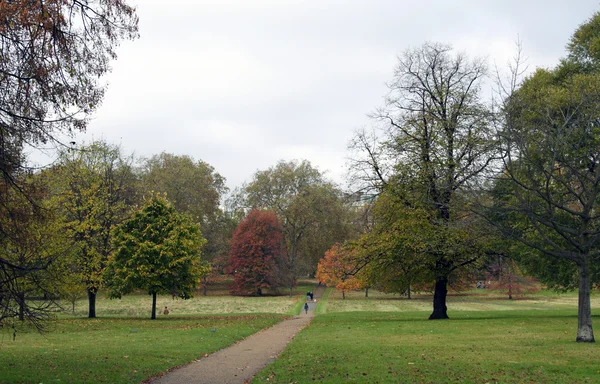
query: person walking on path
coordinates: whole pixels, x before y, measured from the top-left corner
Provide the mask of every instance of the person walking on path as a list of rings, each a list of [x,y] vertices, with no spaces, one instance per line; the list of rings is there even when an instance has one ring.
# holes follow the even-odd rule
[[[305,312],[307,315],[308,313],[309,306],[307,301],[304,306]]]

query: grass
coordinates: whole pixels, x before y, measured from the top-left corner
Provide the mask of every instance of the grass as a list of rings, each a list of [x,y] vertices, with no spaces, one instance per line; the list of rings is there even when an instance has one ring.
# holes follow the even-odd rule
[[[33,332],[17,335],[16,341],[5,331],[0,343],[0,383],[125,383],[138,382],[165,371],[172,367],[182,365],[223,348],[281,320],[282,315],[245,315],[241,316],[164,317],[154,321],[138,318],[61,319],[55,322],[49,332],[43,335]]]
[[[159,315],[157,320],[150,320],[151,296],[142,294],[129,295],[119,300],[110,300],[103,294],[97,295],[97,319],[87,319],[87,299],[77,302],[75,315],[69,311],[59,314],[57,321],[52,322],[49,331],[42,335],[32,330],[24,331],[20,328],[15,341],[12,340],[12,331],[0,328],[0,383],[137,383],[175,367],[183,365],[228,346],[260,330],[271,326],[288,316],[298,314],[303,303],[306,291],[314,288],[313,282],[305,282],[296,287],[294,296],[236,297],[227,296],[226,286],[213,287],[208,296],[198,296],[189,300],[174,300],[169,296],[159,296],[157,306],[159,310],[168,305],[170,315]]]
[[[374,383],[400,382],[404,383],[514,383],[531,382],[540,383],[589,383],[600,382],[600,346],[596,344],[579,344],[575,342],[577,324],[576,295],[570,294],[556,296],[538,295],[526,300],[504,300],[491,293],[476,296],[454,295],[449,298],[448,308],[451,319],[446,321],[427,321],[431,307],[431,296],[422,296],[409,300],[372,292],[369,298],[364,298],[364,292],[351,293],[346,300],[341,300],[341,294],[331,290],[326,301],[322,298],[319,305],[321,313],[311,324],[292,341],[284,353],[254,379],[253,383],[329,382],[334,383],[348,381]],[[598,309],[598,298],[594,297],[593,307]],[[600,312],[595,310],[594,315],[597,324]]]
[[[280,295],[276,296],[250,297],[230,296],[227,290],[227,281],[220,284],[211,285],[207,297],[198,292],[192,299],[184,300],[167,295],[157,295],[157,313],[161,313],[166,305],[171,315],[179,316],[216,314],[247,314],[264,313],[294,315],[299,313],[301,306],[298,301],[303,300],[305,292],[314,289],[313,281],[302,281],[294,288],[294,295],[291,299],[285,289],[280,290]],[[100,292],[97,297],[96,312],[98,316],[120,316],[151,317],[151,296],[143,293],[128,295],[120,299],[109,299],[106,294]],[[87,298],[76,301],[75,312],[71,312],[71,303],[62,303],[66,310],[60,315],[68,317],[87,317],[88,305]]]

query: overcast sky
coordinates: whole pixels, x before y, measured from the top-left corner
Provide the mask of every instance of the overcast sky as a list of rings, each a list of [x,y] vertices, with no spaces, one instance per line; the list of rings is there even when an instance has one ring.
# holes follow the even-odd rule
[[[354,130],[371,124],[366,115],[381,105],[398,55],[427,41],[448,43],[472,57],[486,57],[490,65],[504,65],[514,53],[514,42],[520,37],[530,68],[554,66],[565,51],[564,47],[574,30],[600,8],[599,0],[420,0],[355,0],[212,0],[129,0],[137,9],[140,21],[140,39],[122,44],[108,80],[109,86],[105,99],[85,134],[74,138],[79,142],[101,139],[121,145],[125,152],[147,157],[163,151],[180,155],[185,154],[210,164],[224,177],[231,189],[250,179],[254,172],[273,166],[281,159],[306,159],[344,187],[346,146]]]

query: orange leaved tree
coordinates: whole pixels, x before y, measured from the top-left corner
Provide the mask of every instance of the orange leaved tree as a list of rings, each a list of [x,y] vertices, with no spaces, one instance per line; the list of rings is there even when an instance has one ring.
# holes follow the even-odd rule
[[[345,292],[351,290],[360,289],[364,285],[352,274],[356,269],[352,251],[347,248],[339,244],[335,244],[328,250],[318,264],[317,273],[317,278],[323,283],[329,286],[333,286],[342,292],[342,298],[345,299]]]

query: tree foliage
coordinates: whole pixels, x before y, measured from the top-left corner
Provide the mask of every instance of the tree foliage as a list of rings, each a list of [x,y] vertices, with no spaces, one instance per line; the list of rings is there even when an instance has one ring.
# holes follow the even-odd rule
[[[13,171],[24,167],[22,151],[24,143],[33,146],[55,140],[57,132],[68,133],[85,129],[91,113],[100,105],[105,89],[101,79],[110,69],[110,61],[116,58],[116,48],[123,39],[132,39],[137,37],[138,20],[134,9],[122,0],[99,1],[55,0],[40,1],[16,0],[0,2],[0,44],[2,48],[2,59],[0,63],[0,154],[0,171],[8,181],[13,180]]]
[[[119,147],[100,141],[61,152],[58,164],[44,173],[52,188],[52,206],[57,210],[63,227],[73,246],[66,256],[69,260],[64,263],[71,274],[78,276],[85,286],[88,295],[89,307],[88,316],[92,318],[96,316],[95,309],[95,301],[98,290],[103,287],[103,274],[109,254],[113,251],[112,230],[127,218],[130,212],[130,207],[136,202],[135,179],[132,169],[132,160],[123,156]]]
[[[540,262],[532,271],[539,273],[542,278],[567,285],[576,265],[579,300],[577,341],[594,342],[591,319],[590,290],[593,281],[598,281],[600,222],[598,202],[600,187],[600,79],[595,42],[599,37],[597,26],[600,21],[599,13],[576,31],[568,47],[570,55],[553,70],[539,69],[524,81],[518,89],[510,89],[503,110],[501,137],[505,154],[503,171],[497,176],[492,193],[495,203],[488,216],[504,229],[505,233],[530,248],[532,256]]]
[[[285,243],[283,229],[274,211],[262,211],[254,209],[240,223],[234,232],[231,242],[231,247],[227,269],[228,273],[233,274],[234,280],[230,287],[230,293],[238,295],[262,295],[263,290],[274,291],[283,284],[286,271],[285,258]]]
[[[345,215],[349,213],[344,204],[341,193],[332,184],[325,180],[322,174],[307,161],[298,162],[294,161],[288,162],[280,161],[276,166],[256,173],[245,189],[247,205],[253,208],[274,210],[280,218],[283,226],[286,243],[287,283],[290,288],[290,296],[299,273],[315,274],[319,257],[337,241],[342,241],[350,236],[350,222]]]
[[[15,331],[18,327],[16,320],[36,326],[40,330],[44,329],[44,321],[50,318],[53,311],[59,308],[55,300],[60,292],[60,284],[64,277],[64,272],[57,265],[62,255],[69,251],[69,243],[61,227],[57,225],[52,211],[38,205],[32,205],[24,195],[3,184],[5,200],[10,208],[9,212],[2,210],[0,216],[0,224],[5,229],[0,237],[0,325],[11,325]],[[36,200],[41,200],[47,191],[38,178],[30,177],[18,183],[27,188]]]
[[[2,181],[0,196],[3,214],[21,209],[8,206],[14,202],[11,192],[23,194],[28,202],[40,208],[42,204],[34,199],[41,197],[23,182],[27,170],[24,146],[35,147],[48,142],[58,142],[58,134],[85,130],[91,114],[101,103],[105,89],[102,78],[110,69],[110,61],[116,58],[116,48],[122,40],[136,38],[138,21],[134,9],[122,0],[51,0],[41,1],[16,0],[0,2],[0,44],[2,48],[0,62],[0,174]],[[17,222],[17,216],[8,213],[6,218],[16,218],[11,222],[5,220],[0,228],[0,242],[11,242],[11,228],[28,226],[31,221]],[[0,268],[11,273],[37,273],[39,266],[10,264],[0,258]]]
[[[114,242],[116,251],[110,256],[104,275],[110,297],[119,298],[123,295],[130,293],[135,289],[143,289],[153,296],[151,319],[156,319],[156,294],[170,294],[185,299],[190,298],[199,284],[200,280],[211,269],[200,260],[201,248],[205,242],[200,231],[200,226],[192,221],[189,216],[177,213],[174,207],[163,197],[156,195],[146,200],[142,208],[130,219],[116,227]]]
[[[318,264],[316,277],[321,282],[342,292],[342,298],[345,299],[345,292],[362,288],[365,285],[357,278],[353,274],[356,268],[356,264],[357,260],[353,250],[350,248],[339,244],[335,244],[328,250]]]

